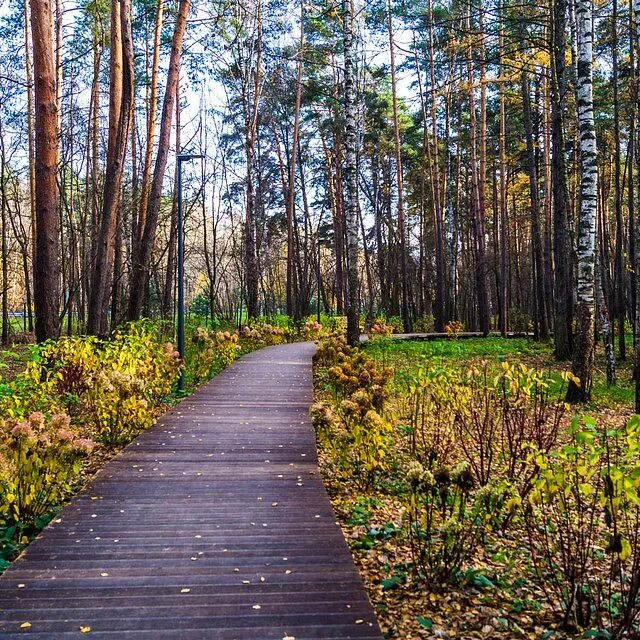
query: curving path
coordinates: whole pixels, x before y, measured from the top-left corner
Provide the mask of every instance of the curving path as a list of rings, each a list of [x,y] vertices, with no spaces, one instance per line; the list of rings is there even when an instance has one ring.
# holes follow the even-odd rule
[[[314,432],[307,413],[312,397],[311,360],[315,347],[308,342],[268,348],[244,357],[171,411],[103,468],[92,483],[63,510],[0,580],[0,638],[54,639],[83,637],[100,638],[243,640],[382,639],[380,631],[325,491],[317,468]]]

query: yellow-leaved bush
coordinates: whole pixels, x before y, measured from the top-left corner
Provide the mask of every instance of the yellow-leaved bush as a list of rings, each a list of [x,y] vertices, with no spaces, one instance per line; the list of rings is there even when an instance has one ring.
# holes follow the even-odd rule
[[[314,361],[322,367],[327,386],[333,393],[334,401],[332,406],[320,402],[313,405],[311,414],[320,436],[331,450],[343,473],[347,474],[362,486],[370,486],[375,481],[376,475],[387,469],[387,459],[394,436],[393,424],[384,416],[384,404],[389,394],[390,371],[380,367],[360,349],[349,347],[342,336],[334,336],[321,341]]]
[[[65,337],[38,345],[25,371],[12,382],[10,391],[0,399],[2,414],[9,418],[22,419],[35,410],[48,415],[65,411],[90,436],[108,445],[122,444],[152,424],[155,416],[154,410],[171,391],[182,365],[178,354],[171,343],[165,342],[158,327],[145,320],[127,325],[107,342],[93,337]]]
[[[60,504],[70,492],[78,476],[81,459],[92,450],[94,444],[90,439],[82,437],[71,425],[71,418],[65,414],[54,414],[48,419],[40,412],[34,412],[24,420],[9,419],[0,423],[0,525],[6,526],[17,522],[23,526],[36,525],[56,506]]]
[[[234,362],[240,352],[241,347],[238,332],[214,331],[200,326],[193,335],[193,341],[194,352],[191,361],[191,374],[193,378],[192,383],[198,384],[207,380]]]

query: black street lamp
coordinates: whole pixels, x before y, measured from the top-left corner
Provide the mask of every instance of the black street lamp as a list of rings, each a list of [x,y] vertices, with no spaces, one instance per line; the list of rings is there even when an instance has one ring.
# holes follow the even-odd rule
[[[185,359],[185,313],[184,290],[184,238],[182,202],[182,164],[187,161],[204,158],[204,155],[192,154],[179,154],[177,157],[177,181],[178,203],[177,238],[177,287],[178,291],[177,316],[177,335],[178,351],[183,362]],[[185,371],[183,367],[178,382],[178,391],[184,391],[185,385]]]

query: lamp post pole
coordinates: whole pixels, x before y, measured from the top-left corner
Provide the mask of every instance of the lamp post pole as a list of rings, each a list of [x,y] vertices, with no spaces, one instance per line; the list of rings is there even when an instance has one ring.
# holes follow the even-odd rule
[[[316,273],[317,295],[317,321],[320,325],[321,317],[321,257],[320,253],[321,245],[321,241],[322,240],[318,239],[317,244],[317,258]]]
[[[185,313],[184,290],[184,231],[182,201],[182,163],[188,161],[204,157],[203,155],[183,154],[177,155],[177,182],[178,204],[177,237],[177,287],[178,291],[177,312],[177,344],[180,357],[184,364],[185,356]],[[185,385],[185,375],[183,366],[178,382],[178,391],[184,391]]]

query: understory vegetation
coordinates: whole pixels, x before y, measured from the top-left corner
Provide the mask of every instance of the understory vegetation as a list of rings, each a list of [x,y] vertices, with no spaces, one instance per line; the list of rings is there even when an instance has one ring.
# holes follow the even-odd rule
[[[8,351],[3,353],[5,378],[0,387],[0,574],[10,562],[56,514],[65,500],[82,486],[84,480],[107,459],[154,423],[159,415],[181,397],[174,389],[177,378],[184,367],[188,392],[219,373],[241,355],[263,347],[301,339],[316,339],[326,330],[312,319],[299,327],[281,321],[279,326],[263,320],[254,320],[241,330],[200,327],[196,318],[189,328],[186,367],[167,336],[173,335],[171,324],[144,320],[128,324],[105,340],[90,336],[71,336],[33,346],[19,353]]]
[[[528,340],[495,338],[424,341],[388,340],[380,328],[364,348],[353,348],[337,337],[320,342],[315,367],[317,398],[311,412],[317,431],[324,477],[387,638],[583,638],[639,637],[640,623],[640,416],[631,417],[633,394],[630,381],[612,391],[597,373],[591,402],[579,416],[563,401],[568,383],[578,383],[572,373],[560,369],[548,347]]]

